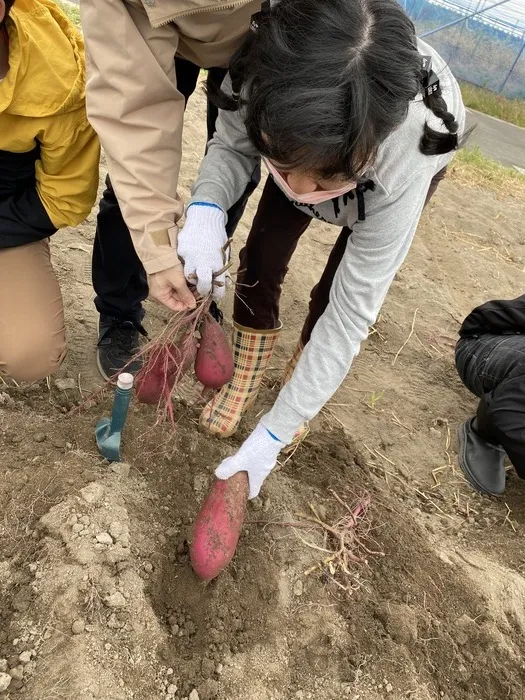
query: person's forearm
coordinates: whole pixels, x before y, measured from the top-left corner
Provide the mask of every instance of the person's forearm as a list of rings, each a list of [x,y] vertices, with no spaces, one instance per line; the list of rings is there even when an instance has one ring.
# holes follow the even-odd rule
[[[428,174],[427,179],[420,177],[404,183],[392,198],[392,205],[371,213],[365,221],[356,223],[347,244],[345,252],[333,279],[328,306],[317,322],[290,381],[283,387],[274,406],[262,420],[263,424],[283,442],[289,442],[303,421],[311,420],[332,396],[345,378],[371,324],[375,322],[391,283],[408,252],[423,206],[430,179]]]
[[[192,190],[191,202],[201,201],[214,203],[218,205],[226,212],[240,199],[244,192],[260,159],[260,156],[248,137],[244,124],[244,115],[242,110],[234,112],[220,110],[216,126],[216,133],[209,143],[207,153],[201,164],[197,179]],[[231,81],[227,75],[222,87],[227,92],[231,92]]]
[[[177,263],[176,251],[170,246],[170,232],[182,214],[183,206],[176,193],[181,157],[181,135],[185,100],[177,90],[174,63],[178,37],[173,24],[153,29],[144,11],[137,5],[118,0],[82,0],[81,6],[88,61],[87,106],[89,119],[98,133],[107,156],[109,173],[126,222],[131,232],[135,246],[147,272],[151,274],[168,268]]]

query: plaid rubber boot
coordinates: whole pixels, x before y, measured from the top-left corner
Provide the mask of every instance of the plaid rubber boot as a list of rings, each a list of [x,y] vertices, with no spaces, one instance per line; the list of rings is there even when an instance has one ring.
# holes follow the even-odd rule
[[[238,325],[234,323],[232,345],[234,356],[234,373],[232,378],[204,408],[201,414],[200,421],[201,427],[210,433],[222,438],[231,436],[236,430],[243,415],[255,401],[263,378],[273,353],[280,329],[260,331]]]
[[[287,362],[281,382],[281,387],[285,385],[290,379],[293,373],[304,348],[300,338],[291,357]],[[296,432],[292,442],[282,451],[285,455],[293,450],[306,438],[310,431],[309,422],[306,420]]]

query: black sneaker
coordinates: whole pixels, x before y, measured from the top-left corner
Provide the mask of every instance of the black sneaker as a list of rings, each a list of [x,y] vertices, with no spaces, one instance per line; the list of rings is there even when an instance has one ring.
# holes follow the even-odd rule
[[[134,374],[141,368],[141,359],[131,361],[140,349],[139,335],[147,337],[147,333],[140,323],[126,320],[124,321],[101,314],[99,324],[99,337],[97,347],[97,366],[103,378],[108,380],[114,375],[124,370]]]

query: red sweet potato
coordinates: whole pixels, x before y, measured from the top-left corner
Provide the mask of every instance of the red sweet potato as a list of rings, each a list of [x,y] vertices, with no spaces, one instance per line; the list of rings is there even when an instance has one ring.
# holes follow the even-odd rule
[[[227,480],[219,480],[215,481],[198,514],[194,525],[192,541],[190,547],[190,556],[192,567],[198,578],[204,581],[208,581],[218,576],[221,571],[226,568],[234,556],[244,520],[249,491],[247,472],[239,472]]]
[[[188,342],[187,336],[180,345],[171,344],[163,346],[158,351],[154,351],[147,359],[143,367],[137,376],[135,385],[137,398],[140,402],[154,405],[158,404],[163,395],[168,396],[172,389],[176,380],[186,373],[195,359],[197,348],[197,342],[195,338]],[[179,372],[181,362],[182,366]]]
[[[206,387],[214,389],[219,389],[231,379],[234,369],[233,354],[225,333],[222,327],[209,313],[204,320],[200,329],[201,339],[195,362],[195,373],[198,380]]]
[[[170,344],[169,348],[170,356],[168,359],[168,366],[167,371],[169,376],[177,377],[179,367],[182,362],[182,367],[180,371],[180,376],[184,375],[191,367],[195,360],[198,349],[197,339],[193,336],[191,340],[186,336],[179,345]]]
[[[158,404],[161,399],[166,381],[166,376],[163,368],[156,360],[150,364],[146,364],[141,370],[136,378],[135,387],[136,395],[139,401],[143,403],[154,405]]]

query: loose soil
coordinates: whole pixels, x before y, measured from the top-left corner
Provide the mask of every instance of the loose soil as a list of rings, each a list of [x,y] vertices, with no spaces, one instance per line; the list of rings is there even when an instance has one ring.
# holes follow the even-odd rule
[[[73,388],[60,390],[53,380],[28,387],[0,386],[0,688],[8,670],[12,680],[1,697],[11,700],[130,700],[282,700],[303,699],[521,700],[525,695],[524,486],[511,470],[503,499],[484,499],[469,490],[456,465],[456,426],[474,411],[475,401],[461,385],[453,365],[453,350],[459,324],[475,303],[521,294],[525,281],[524,203],[511,197],[499,199],[486,190],[459,188],[451,174],[425,212],[411,253],[395,281],[379,319],[344,385],[316,420],[307,441],[267,481],[259,498],[250,503],[245,529],[234,562],[216,581],[203,586],[190,569],[187,544],[191,525],[220,459],[233,452],[275,397],[286,359],[292,352],[307,310],[308,293],[318,278],[338,231],[314,222],[301,241],[291,266],[283,297],[283,333],[262,394],[236,437],[222,443],[198,432],[198,395],[189,389],[176,408],[176,426],[157,425],[153,407],[132,405],[124,437],[124,464],[109,465],[96,453],[94,423],[111,408],[109,395],[70,416],[65,414],[99,384],[95,363],[96,317],[90,280],[90,256],[96,213],[82,227],[57,234],[53,240],[54,261],[65,298],[70,353],[59,375]],[[347,574],[335,563],[319,566],[333,545],[307,517],[315,513],[330,526],[338,524],[349,506],[367,494],[372,497],[364,546],[364,563],[351,565]],[[185,195],[194,179],[204,144],[203,98],[197,95],[187,111],[182,182]],[[245,239],[258,196],[254,196],[236,236],[236,252]],[[153,333],[166,320],[162,309],[148,303],[148,329]]]

